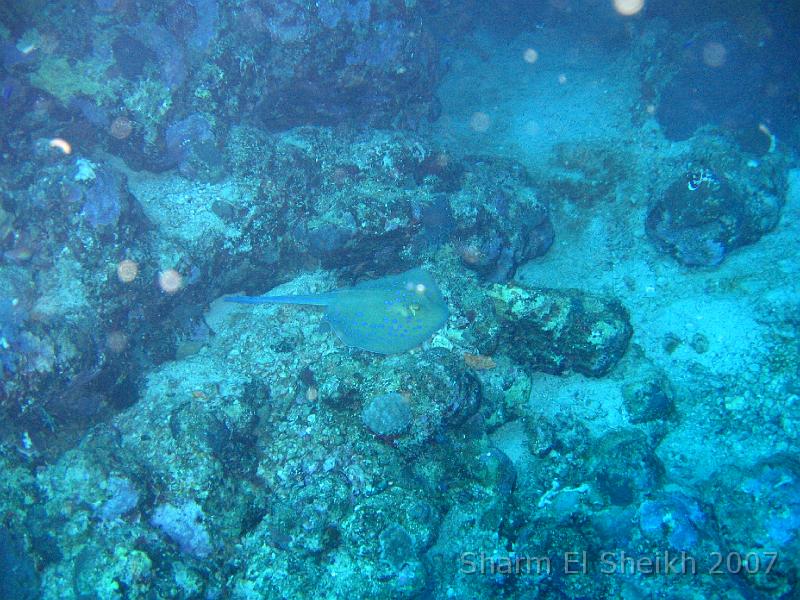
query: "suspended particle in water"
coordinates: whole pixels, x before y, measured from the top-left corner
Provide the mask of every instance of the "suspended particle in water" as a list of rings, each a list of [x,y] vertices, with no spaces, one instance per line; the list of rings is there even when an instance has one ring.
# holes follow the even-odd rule
[[[644,4],[644,0],[613,0],[614,9],[621,15],[624,16],[631,16],[640,12],[643,8]]]
[[[158,281],[159,286],[165,293],[172,294],[180,290],[182,286],[182,276],[174,269],[168,269],[159,273]]]
[[[119,280],[124,283],[130,283],[138,276],[138,264],[134,261],[130,259],[122,259],[117,266],[117,275]]]
[[[51,148],[55,148],[60,150],[67,155],[71,154],[72,149],[70,144],[65,140],[61,138],[54,138],[50,140],[49,145]]]
[[[759,132],[766,136],[769,142],[769,146],[767,152],[771,153],[775,151],[777,141],[775,136],[765,124],[761,123],[758,126]]]
[[[727,52],[725,47],[720,42],[708,42],[703,48],[703,61],[707,66],[715,68],[721,67],[725,63]]]
[[[532,48],[527,48],[523,54],[523,58],[526,63],[531,64],[535,63],[538,60],[539,56],[538,52]]]
[[[470,122],[470,126],[474,131],[479,132],[484,132],[488,130],[491,124],[491,119],[486,113],[480,112],[475,112],[471,117]]]
[[[110,134],[117,139],[122,140],[129,137],[133,129],[133,123],[127,116],[119,116],[111,123],[110,130]]]
[[[106,345],[110,351],[117,354],[122,352],[128,347],[128,338],[126,334],[120,331],[112,331],[107,334]]]

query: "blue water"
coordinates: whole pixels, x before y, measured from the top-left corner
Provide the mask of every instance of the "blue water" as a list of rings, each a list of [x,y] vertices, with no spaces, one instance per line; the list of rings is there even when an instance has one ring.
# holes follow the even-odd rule
[[[792,1],[570,0],[489,2],[441,0],[171,0],[4,2],[0,17],[0,599],[520,598],[525,599],[800,598],[800,259],[800,70],[800,13]],[[387,327],[373,344],[368,319],[420,323],[413,336]],[[424,272],[384,303],[380,283]],[[224,299],[263,296],[283,299],[241,307]],[[297,307],[297,300],[336,299],[332,307]]]

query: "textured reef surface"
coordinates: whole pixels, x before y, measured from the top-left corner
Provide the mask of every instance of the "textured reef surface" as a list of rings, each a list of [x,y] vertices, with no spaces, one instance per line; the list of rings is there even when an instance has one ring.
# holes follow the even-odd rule
[[[60,600],[120,599],[409,598],[639,599],[644,598],[795,599],[800,581],[800,213],[798,17],[781,3],[660,1],[556,2],[397,0],[74,0],[2,3],[0,16],[0,598]]]

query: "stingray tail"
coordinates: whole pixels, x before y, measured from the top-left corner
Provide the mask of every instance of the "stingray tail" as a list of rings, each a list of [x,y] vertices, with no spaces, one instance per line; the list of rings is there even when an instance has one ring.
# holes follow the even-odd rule
[[[230,302],[246,304],[291,304],[306,305],[327,306],[331,299],[327,294],[315,296],[304,296],[300,295],[296,296],[229,296],[224,298],[225,302]]]
[[[271,301],[265,297],[257,296],[229,296],[224,298],[225,302],[230,302],[246,304],[257,304],[268,303]]]

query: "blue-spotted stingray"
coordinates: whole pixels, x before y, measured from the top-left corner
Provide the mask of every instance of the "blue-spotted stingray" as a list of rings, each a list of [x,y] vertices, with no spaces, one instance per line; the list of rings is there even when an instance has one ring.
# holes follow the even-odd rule
[[[428,273],[418,267],[400,274],[359,283],[353,287],[315,295],[269,296],[226,296],[225,301],[251,304],[274,303],[322,306],[326,308],[325,318],[339,338],[349,346],[381,354],[392,354],[404,352],[418,346],[444,325],[449,317],[448,308],[436,284]]]

